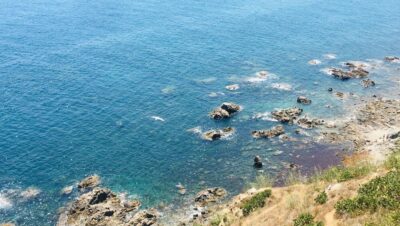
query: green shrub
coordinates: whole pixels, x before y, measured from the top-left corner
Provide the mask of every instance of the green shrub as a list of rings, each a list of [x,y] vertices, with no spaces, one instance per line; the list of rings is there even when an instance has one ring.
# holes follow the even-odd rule
[[[242,208],[243,214],[244,216],[248,216],[250,213],[259,208],[264,207],[266,199],[267,198],[271,196],[271,190],[268,189],[259,193],[258,193],[252,197],[248,200],[243,203]]]
[[[310,180],[314,181],[318,181],[321,180],[329,182],[336,181],[341,182],[350,180],[355,178],[359,178],[366,175],[374,170],[375,168],[372,164],[364,164],[352,167],[343,167],[339,166],[330,168],[320,173],[316,173],[316,175]]]
[[[326,203],[328,199],[327,193],[324,190],[323,192],[319,193],[317,197],[315,198],[315,202],[321,205]]]
[[[323,226],[323,223],[319,221],[320,222],[314,222],[314,218],[311,214],[307,213],[304,213],[300,215],[294,220],[294,226]]]
[[[338,202],[335,206],[336,211],[340,214],[358,214],[368,210],[372,212],[376,211],[378,208],[382,208],[390,210],[395,210],[400,208],[400,173],[396,171],[392,171],[381,177],[378,177],[361,186],[356,197],[352,199],[345,199]]]

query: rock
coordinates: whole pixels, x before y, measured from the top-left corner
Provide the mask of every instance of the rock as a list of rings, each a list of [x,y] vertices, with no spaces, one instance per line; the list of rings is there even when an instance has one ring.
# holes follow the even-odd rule
[[[0,226],[16,226],[16,224],[9,222],[5,223],[0,223]]]
[[[64,187],[61,191],[61,194],[66,195],[67,195],[71,194],[73,190],[73,186],[66,186],[68,187]]]
[[[334,68],[330,68],[328,72],[336,78],[342,80],[347,80],[353,78],[362,78],[368,76],[369,72],[362,67],[364,67],[366,66],[362,64],[348,63],[350,62],[344,64],[350,69],[348,71],[342,70],[344,69]]]
[[[328,88],[328,91],[331,92],[333,91],[333,88]]]
[[[241,108],[239,105],[232,103],[225,102],[219,107],[215,109],[209,114],[211,118],[219,120],[219,119],[223,119],[231,117],[232,115],[233,114],[241,110]]]
[[[293,119],[294,120],[299,116],[302,114],[303,111],[304,110],[296,107],[295,108],[291,108],[275,111],[271,112],[272,117],[277,120],[284,123],[293,123]]]
[[[262,168],[263,164],[262,165],[261,157],[257,155],[256,157],[255,155],[254,162],[253,166],[256,168]]]
[[[177,190],[178,188],[178,193],[182,195],[185,195],[186,193],[186,188],[180,183],[176,185]]]
[[[215,140],[225,137],[227,137],[233,134],[235,130],[234,128],[230,127],[226,127],[226,128],[214,130],[210,130],[203,133],[202,135],[203,139],[212,141]]]
[[[272,138],[280,135],[285,133],[284,127],[279,125],[274,127],[269,130],[260,130],[254,131],[252,132],[252,136],[255,138]]]
[[[365,79],[367,80],[362,80],[362,82],[361,82],[364,88],[370,87],[371,86],[375,86],[375,82],[374,81],[370,79]]]
[[[369,72],[364,69],[360,68],[356,68],[358,69],[354,69],[349,72],[351,77],[354,78],[362,78],[368,76]]]
[[[388,56],[384,58],[385,61],[393,63],[399,63],[400,62],[400,58],[395,56]]]
[[[324,124],[324,120],[316,119],[310,119],[305,117],[297,120],[297,124],[302,128],[309,129],[314,128],[316,127]]]
[[[219,200],[224,197],[227,193],[225,189],[217,187],[213,187],[215,188],[208,188],[199,192],[196,196],[195,199],[195,203],[199,204],[200,206],[204,206],[210,203],[211,202],[215,202]]]
[[[77,189],[90,189],[96,187],[100,184],[100,177],[98,175],[94,174],[94,175],[89,176],[85,178],[81,181],[79,183],[77,187],[79,188]]]
[[[139,212],[135,214],[131,220],[129,221],[129,225],[140,226],[148,226],[155,225],[159,216],[159,213],[154,209],[150,209],[148,210],[144,210]]]
[[[239,89],[241,87],[237,84],[231,84],[233,85],[229,85],[225,87],[227,90],[234,91]]]
[[[347,80],[351,78],[350,74],[348,72],[341,70],[343,69],[331,68],[329,71],[331,75],[332,75],[336,78],[342,80]]]
[[[313,60],[308,61],[308,64],[313,65],[317,65],[321,64],[321,61],[317,59],[313,59]]]
[[[306,105],[311,104],[312,101],[306,97],[304,96],[299,96],[297,99],[297,103],[306,104]]]
[[[389,138],[392,139],[396,139],[400,137],[400,131],[393,133],[388,135]]]
[[[258,71],[256,75],[259,77],[263,78],[267,77],[269,73],[267,72],[269,71],[259,71],[259,73]]]
[[[344,97],[344,93],[340,92],[336,92],[335,95],[340,98],[343,99]]]
[[[95,187],[91,192],[83,194],[70,204],[66,208],[61,214],[58,220],[57,226],[76,226],[85,225],[90,226],[101,225],[108,226],[119,225],[123,226],[134,225],[141,225],[132,223],[136,215],[132,217],[132,213],[138,209],[140,205],[140,201],[134,201],[124,202],[116,195],[108,189]]]

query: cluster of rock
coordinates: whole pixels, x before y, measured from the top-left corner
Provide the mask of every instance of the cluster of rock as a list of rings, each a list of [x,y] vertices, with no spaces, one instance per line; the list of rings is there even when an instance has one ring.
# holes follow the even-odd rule
[[[302,128],[309,129],[314,128],[321,125],[324,125],[324,120],[320,119],[310,119],[306,117],[305,117],[297,120],[297,125]]]
[[[203,139],[211,141],[221,139],[219,138],[227,137],[233,134],[235,130],[233,127],[228,127],[221,129],[211,130],[207,131],[202,134]]]
[[[219,187],[216,187],[212,188],[208,188],[197,193],[194,200],[197,205],[201,206],[205,206],[209,204],[210,203],[214,203],[223,198],[227,193],[225,189]]]
[[[289,108],[275,111],[271,112],[272,117],[277,120],[284,123],[293,123],[294,120],[298,118],[297,117],[301,115],[303,111],[303,109],[295,107],[293,108]]]
[[[209,114],[211,118],[218,120],[223,119],[229,118],[235,113],[241,110],[241,108],[239,105],[232,103],[225,102],[219,107],[215,109]]]
[[[284,127],[280,125],[274,127],[269,130],[258,130],[252,131],[252,136],[255,138],[271,138],[279,136],[285,133]]]
[[[361,82],[364,88],[365,87],[366,88],[371,86],[375,86],[376,85],[374,81],[370,79],[365,79],[367,80],[362,80]]]
[[[297,99],[297,103],[299,103],[307,105],[312,103],[312,101],[308,98],[304,96],[299,96]]]
[[[88,191],[82,194],[65,208],[61,213],[56,226],[70,226],[79,225],[94,226],[98,225],[109,226],[119,225],[124,226],[132,225],[139,226],[146,226],[155,225],[159,216],[158,212],[154,209],[138,211],[141,204],[138,200],[126,200],[118,196],[109,189],[97,187],[100,183],[100,177],[96,175],[92,175],[81,181],[78,185],[79,191]]]
[[[383,59],[386,61],[392,63],[400,63],[400,58],[395,56],[388,56]]]
[[[328,72],[336,78],[342,80],[347,80],[353,78],[363,78],[368,76],[369,72],[370,71],[365,70],[365,65],[363,64],[350,62],[346,62],[344,65],[349,69],[347,70],[339,68],[330,68]]]

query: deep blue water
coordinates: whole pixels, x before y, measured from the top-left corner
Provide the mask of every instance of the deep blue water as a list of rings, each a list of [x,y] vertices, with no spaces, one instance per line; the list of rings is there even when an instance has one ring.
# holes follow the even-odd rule
[[[358,81],[340,82],[321,72],[322,68],[348,60],[382,59],[386,55],[400,55],[400,5],[398,1],[348,0],[327,1],[319,0],[241,0],[221,1],[169,0],[120,1],[42,0],[1,0],[0,6],[0,190],[23,189],[33,186],[42,190],[37,199],[22,202],[11,198],[12,207],[0,209],[0,221],[13,221],[21,225],[54,225],[58,209],[69,200],[59,195],[60,190],[89,174],[96,173],[102,177],[104,185],[116,191],[137,195],[146,206],[154,206],[161,202],[178,204],[181,199],[174,186],[180,182],[186,185],[191,195],[205,186],[223,186],[233,194],[239,192],[247,181],[253,179],[256,173],[251,165],[254,154],[260,154],[269,165],[264,172],[276,176],[282,169],[282,162],[290,162],[298,154],[307,159],[309,153],[331,156],[340,148],[315,144],[283,143],[264,140],[253,140],[250,135],[251,130],[272,127],[276,122],[251,119],[255,114],[270,111],[276,108],[296,106],[295,99],[301,93],[313,99],[313,104],[304,108],[308,115],[330,118],[342,117],[346,112],[341,102],[326,92],[327,87],[369,95],[370,90],[363,90]],[[204,130],[230,125],[238,130],[231,139],[208,143],[186,130],[199,126]],[[229,121],[216,122],[208,118],[207,113],[223,101],[234,101],[245,109]],[[249,83],[245,80],[261,70],[267,70],[277,76],[261,83]],[[271,83],[287,83],[292,85],[293,91],[282,91],[271,88]],[[229,92],[223,87],[237,82],[242,87],[236,92]],[[320,59],[323,65],[311,66],[306,63],[312,59]],[[338,59],[324,60],[322,56],[328,53],[335,53]],[[381,90],[391,84],[383,81],[375,88]],[[155,121],[150,116],[161,116],[166,122]],[[306,165],[312,169],[314,161],[303,159]],[[222,92],[226,95],[209,96],[211,92]],[[382,78],[382,72],[378,72],[371,77]],[[287,126],[289,131],[295,127]],[[277,150],[284,152],[278,155]]]

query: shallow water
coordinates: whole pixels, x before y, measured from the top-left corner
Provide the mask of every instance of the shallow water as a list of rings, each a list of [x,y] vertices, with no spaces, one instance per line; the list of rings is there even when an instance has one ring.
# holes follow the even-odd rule
[[[268,128],[277,124],[273,121],[252,119],[255,114],[295,105],[297,95],[306,95],[314,101],[312,105],[303,107],[307,115],[332,119],[344,117],[348,108],[343,108],[343,102],[351,104],[352,99],[341,101],[326,92],[328,87],[362,96],[380,92],[388,96],[398,96],[398,66],[384,64],[371,72],[370,77],[377,81],[377,86],[371,89],[363,89],[357,80],[341,82],[325,74],[320,70],[347,60],[383,59],[385,55],[400,55],[400,4],[395,0],[381,2],[371,1],[340,0],[328,3],[322,0],[248,1],[159,1],[155,0],[129,1],[24,0],[20,1],[2,0],[0,4],[0,192],[5,195],[11,189],[25,189],[31,186],[41,189],[41,194],[34,200],[21,200],[15,197],[2,198],[0,203],[12,203],[0,205],[0,221],[13,221],[21,225],[54,225],[58,208],[72,198],[61,197],[59,193],[62,188],[75,183],[87,174],[98,173],[103,179],[103,184],[115,190],[139,197],[146,206],[181,201],[174,185],[180,182],[192,193],[207,186],[223,186],[233,194],[239,192],[247,181],[257,175],[251,165],[253,156],[259,153],[269,165],[263,172],[277,176],[284,167],[284,162],[300,161],[307,168],[315,167],[307,158],[313,155],[332,156],[325,166],[336,162],[332,153],[342,148],[317,144],[283,143],[264,140],[253,140],[250,135],[251,130]],[[209,143],[187,130],[199,126],[203,130],[233,125],[238,131],[230,139]],[[208,118],[207,113],[224,101],[233,101],[243,106],[244,110],[230,120],[217,122]],[[264,81],[254,83],[255,73],[261,70],[267,70],[275,75]],[[234,92],[226,90],[224,86],[236,83],[242,87]],[[276,89],[274,83],[291,85],[290,91]],[[313,66],[306,63],[314,58],[320,60],[322,64]],[[336,53],[337,59],[324,59],[323,54]],[[293,135],[293,126],[286,129]],[[155,115],[165,120],[154,120]]]

